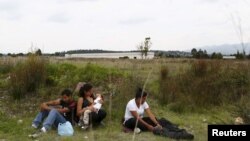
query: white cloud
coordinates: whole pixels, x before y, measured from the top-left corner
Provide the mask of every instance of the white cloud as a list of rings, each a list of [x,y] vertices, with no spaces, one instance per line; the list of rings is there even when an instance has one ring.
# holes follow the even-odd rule
[[[69,16],[68,16],[64,13],[59,13],[54,15],[53,15],[48,18],[48,21],[52,22],[65,23],[69,22],[70,20]]]
[[[32,42],[42,49],[43,52],[51,52],[75,49],[91,49],[128,50],[132,50],[136,49],[136,45],[149,35],[153,43],[152,49],[174,50],[178,49],[183,50],[199,46],[239,42],[232,20],[231,15],[238,15],[241,20],[241,24],[244,31],[245,41],[250,40],[249,35],[249,30],[250,20],[249,16],[250,10],[246,0],[152,0],[0,0],[0,53],[19,52],[28,52]]]

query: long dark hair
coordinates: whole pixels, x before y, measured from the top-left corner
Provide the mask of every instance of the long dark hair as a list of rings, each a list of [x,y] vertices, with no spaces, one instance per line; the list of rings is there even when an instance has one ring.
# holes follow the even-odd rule
[[[80,88],[79,92],[79,96],[84,98],[86,93],[87,92],[93,88],[93,86],[91,84],[87,83],[85,84]]]

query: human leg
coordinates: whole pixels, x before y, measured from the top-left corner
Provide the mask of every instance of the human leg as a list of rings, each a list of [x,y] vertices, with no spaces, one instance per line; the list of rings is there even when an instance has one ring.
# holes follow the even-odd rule
[[[136,118],[132,118],[128,120],[127,120],[124,125],[126,126],[124,127],[126,127],[133,130],[136,126],[136,121],[137,123]],[[138,129],[139,127],[141,131],[148,131],[148,129],[145,125],[138,121],[137,125]],[[142,120],[143,120],[147,123],[153,126],[156,126],[153,122],[149,117],[143,117]]]
[[[81,120],[83,120],[83,124],[88,125],[89,123],[89,116],[91,112],[90,110],[85,110],[87,111],[84,111],[83,119]]]
[[[49,130],[53,124],[54,125],[57,127],[59,123],[65,123],[66,121],[66,120],[56,109],[52,109],[49,113],[47,118],[46,119],[43,124],[43,127],[47,130]]]
[[[89,110],[85,110],[82,116],[81,115],[80,124],[82,125],[80,125],[82,129],[86,130],[89,126],[90,120],[90,115],[91,111]]]
[[[32,126],[35,128],[37,128],[48,115],[49,111],[40,111],[35,118],[32,123]]]
[[[100,122],[106,117],[106,113],[105,110],[101,109],[96,113],[97,112],[92,112],[91,114],[92,118],[92,122],[96,124],[102,123]]]

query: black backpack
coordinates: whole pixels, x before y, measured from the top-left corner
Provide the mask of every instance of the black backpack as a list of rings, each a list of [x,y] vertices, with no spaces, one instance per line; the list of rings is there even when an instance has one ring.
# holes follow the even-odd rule
[[[162,129],[156,128],[153,130],[153,132],[155,135],[159,135],[175,139],[194,139],[194,134],[193,136],[190,132],[189,134],[185,129],[179,129],[177,125],[172,123],[164,118],[159,119],[158,121],[163,128]]]

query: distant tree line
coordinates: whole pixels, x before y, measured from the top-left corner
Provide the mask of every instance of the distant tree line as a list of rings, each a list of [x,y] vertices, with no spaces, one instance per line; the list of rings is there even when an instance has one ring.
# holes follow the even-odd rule
[[[192,57],[194,58],[201,59],[205,59],[209,58],[209,57],[206,50],[204,50],[204,51],[200,49],[197,51],[197,49],[193,48],[191,51]]]
[[[206,50],[200,50],[202,49],[196,50],[198,49],[194,48],[190,51],[192,52],[178,51],[167,51],[151,50],[154,52],[154,56],[157,58],[187,58],[206,59],[222,59],[223,57],[223,55],[219,52],[220,53],[213,52],[212,54],[208,55]],[[62,57],[66,55],[64,54],[73,54],[92,53],[117,53],[126,52],[124,51],[115,51],[96,49],[83,49],[66,51],[51,53],[53,54],[45,54],[39,49],[38,49],[33,52],[25,53],[27,54],[21,53],[11,53],[5,54],[8,56],[14,57],[21,56],[28,56],[32,54],[34,54],[40,56],[60,56]],[[235,56],[236,59],[250,59],[250,52],[247,56],[246,54],[243,50],[243,52],[236,51],[238,52],[236,54],[232,54],[229,56]],[[142,49],[145,47],[145,45],[141,44],[140,48],[136,48],[139,50],[129,51],[132,52],[141,52],[142,56],[147,56],[147,53],[150,46],[146,45],[146,49],[147,50]],[[150,39],[145,38],[145,42],[143,42],[147,44],[149,41]],[[0,53],[0,57],[4,56],[6,55],[2,53]]]
[[[212,54],[208,54],[206,50],[200,50],[202,49],[196,50],[198,49],[194,48],[190,51],[192,52],[176,51],[154,51],[155,53],[155,57],[158,58],[188,58],[205,59],[223,59],[223,57],[222,53],[218,52],[213,52]],[[232,54],[229,56],[235,56],[236,59],[250,59],[250,54],[246,55],[244,51],[242,53],[238,51],[237,52],[236,54]]]
[[[15,57],[22,56],[28,56],[32,54],[34,54],[38,56],[42,56],[43,55],[41,50],[39,49],[35,50],[34,52],[30,52],[25,54],[23,53],[7,53],[7,56]],[[0,57],[5,55],[1,53],[0,52]]]
[[[209,58],[214,59],[222,59],[223,57],[224,56],[220,53],[218,53],[214,52],[210,55],[207,54],[206,50],[202,51],[200,48],[198,52],[194,47],[191,51],[192,57],[195,58],[200,59],[204,59],[205,57],[205,59]],[[237,52],[236,54],[232,54],[229,56],[235,56],[236,59],[250,59],[250,54],[246,55],[245,50],[244,52],[244,49],[242,53],[238,51]]]
[[[161,51],[157,50],[155,51],[154,52],[154,56],[157,58],[191,58],[191,56],[190,52],[178,51]]]

